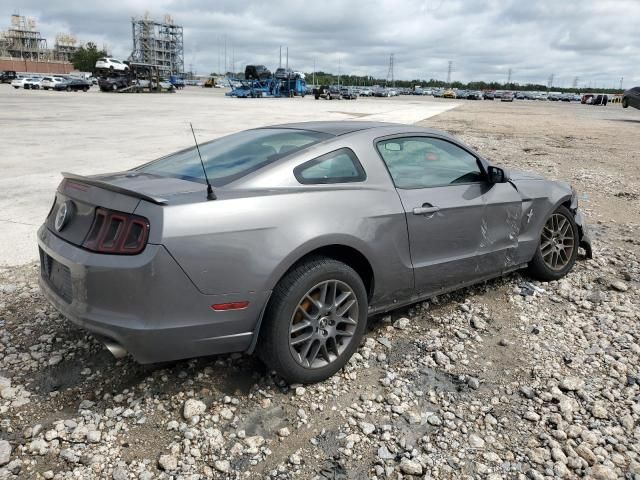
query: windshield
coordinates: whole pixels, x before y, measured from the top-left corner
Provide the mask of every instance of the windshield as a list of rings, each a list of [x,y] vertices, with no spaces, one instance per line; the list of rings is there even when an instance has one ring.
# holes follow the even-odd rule
[[[209,180],[213,186],[222,186],[261,168],[287,155],[331,137],[329,134],[304,130],[282,129],[257,129],[245,131],[231,135],[200,145],[200,150]],[[136,171],[197,181],[204,183],[204,176],[196,148],[192,147],[186,150],[180,151],[137,168]]]

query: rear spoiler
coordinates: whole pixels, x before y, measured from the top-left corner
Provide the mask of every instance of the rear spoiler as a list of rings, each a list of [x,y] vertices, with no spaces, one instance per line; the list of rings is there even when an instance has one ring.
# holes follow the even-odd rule
[[[74,174],[66,172],[61,172],[61,173],[65,179],[76,181],[85,184],[98,187],[128,196],[148,201],[160,205],[164,205],[168,204],[168,200],[163,198],[149,195],[139,192],[121,187],[113,184],[89,177]]]

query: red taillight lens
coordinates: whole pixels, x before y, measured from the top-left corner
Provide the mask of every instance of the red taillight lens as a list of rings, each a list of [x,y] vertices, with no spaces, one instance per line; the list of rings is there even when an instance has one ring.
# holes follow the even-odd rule
[[[84,248],[100,253],[123,254],[138,254],[146,247],[149,231],[149,223],[147,219],[135,215],[98,208],[95,213],[93,224],[83,244]]]

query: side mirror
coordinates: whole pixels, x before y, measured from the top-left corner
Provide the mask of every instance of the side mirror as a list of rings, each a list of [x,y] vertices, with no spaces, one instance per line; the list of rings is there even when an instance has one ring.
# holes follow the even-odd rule
[[[493,166],[489,166],[487,171],[489,183],[493,184],[500,183],[505,183],[509,180],[508,175],[505,170],[499,167]]]

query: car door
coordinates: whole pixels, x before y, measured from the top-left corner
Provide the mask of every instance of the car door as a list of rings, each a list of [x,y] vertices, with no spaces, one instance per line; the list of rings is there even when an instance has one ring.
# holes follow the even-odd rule
[[[502,257],[504,247],[514,248],[514,242],[508,237],[514,231],[500,224],[508,209],[512,208],[515,218],[515,207],[519,207],[520,197],[510,184],[489,184],[482,162],[472,154],[458,145],[445,139],[425,136],[408,137],[385,139],[377,142],[377,148],[387,166],[405,210],[416,289],[419,295],[428,295],[485,277],[500,271],[503,266],[494,264],[491,258]]]

